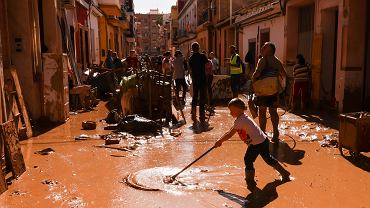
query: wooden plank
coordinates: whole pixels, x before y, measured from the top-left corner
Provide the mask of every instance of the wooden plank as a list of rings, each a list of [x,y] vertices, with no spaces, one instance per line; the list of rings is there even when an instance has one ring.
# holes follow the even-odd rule
[[[19,82],[16,69],[13,65],[10,69],[11,74],[15,85],[19,103],[23,118],[25,123],[26,129],[26,134],[28,138],[32,137],[33,134],[32,129],[28,115],[28,114],[24,101],[21,88]]]
[[[3,162],[2,158],[4,153],[4,140],[0,135],[0,195],[7,190],[7,183],[6,185],[5,175],[2,170],[5,165],[5,159]]]
[[[0,168],[0,195],[6,191],[7,189],[7,185],[6,183],[4,174],[1,168],[1,165]]]
[[[13,121],[11,120],[3,124],[1,124],[0,130],[0,134],[5,144],[5,153],[9,156],[12,167],[11,168],[14,177],[17,178],[22,175],[25,171],[26,169],[20,145],[18,138],[17,130]]]
[[[7,107],[7,108],[11,111],[7,112],[7,119],[10,120],[14,120],[17,130],[21,129],[23,124],[22,125],[22,121],[20,118],[21,114],[20,114],[17,101],[15,96],[17,95],[15,91],[14,92],[6,92],[5,95]]]

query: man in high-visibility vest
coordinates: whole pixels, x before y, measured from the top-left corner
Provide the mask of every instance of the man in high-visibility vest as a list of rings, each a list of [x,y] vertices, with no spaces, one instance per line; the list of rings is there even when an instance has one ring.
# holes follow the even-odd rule
[[[231,47],[230,45],[230,52],[231,56],[230,63],[230,68],[231,84],[231,88],[233,93],[233,97],[235,98],[239,96],[238,95],[240,88],[240,83],[241,75],[243,72],[242,63],[239,54],[236,53],[236,46],[232,45]]]

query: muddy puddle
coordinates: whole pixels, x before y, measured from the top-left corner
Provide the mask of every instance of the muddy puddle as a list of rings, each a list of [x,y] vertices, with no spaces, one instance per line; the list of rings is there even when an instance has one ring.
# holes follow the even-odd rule
[[[190,168],[179,175],[174,182],[170,183],[166,183],[164,180],[166,176],[171,176],[175,174],[182,169],[179,167],[158,167],[147,169],[141,170],[130,174],[126,179],[126,184],[134,188],[145,191],[163,191],[174,194],[184,194],[187,192],[201,191],[205,191],[209,190],[211,191],[220,189],[225,184],[230,184],[230,181],[225,180],[226,176],[233,176],[242,174],[242,169],[238,167],[230,166],[223,166],[219,167],[198,167]]]

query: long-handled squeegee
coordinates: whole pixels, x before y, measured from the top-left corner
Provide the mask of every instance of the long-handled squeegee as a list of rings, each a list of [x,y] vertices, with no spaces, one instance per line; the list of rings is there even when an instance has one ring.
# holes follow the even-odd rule
[[[167,176],[162,180],[166,183],[171,183],[175,181],[176,177],[187,169],[195,163],[206,155],[214,149],[215,149],[215,146],[213,146],[192,162],[180,171],[174,175],[170,176]]]

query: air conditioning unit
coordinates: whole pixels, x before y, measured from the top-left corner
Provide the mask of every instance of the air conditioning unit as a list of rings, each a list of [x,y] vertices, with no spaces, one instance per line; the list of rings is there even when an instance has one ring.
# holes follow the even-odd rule
[[[68,9],[72,9],[76,7],[76,3],[75,0],[60,0],[62,4],[62,8]]]

